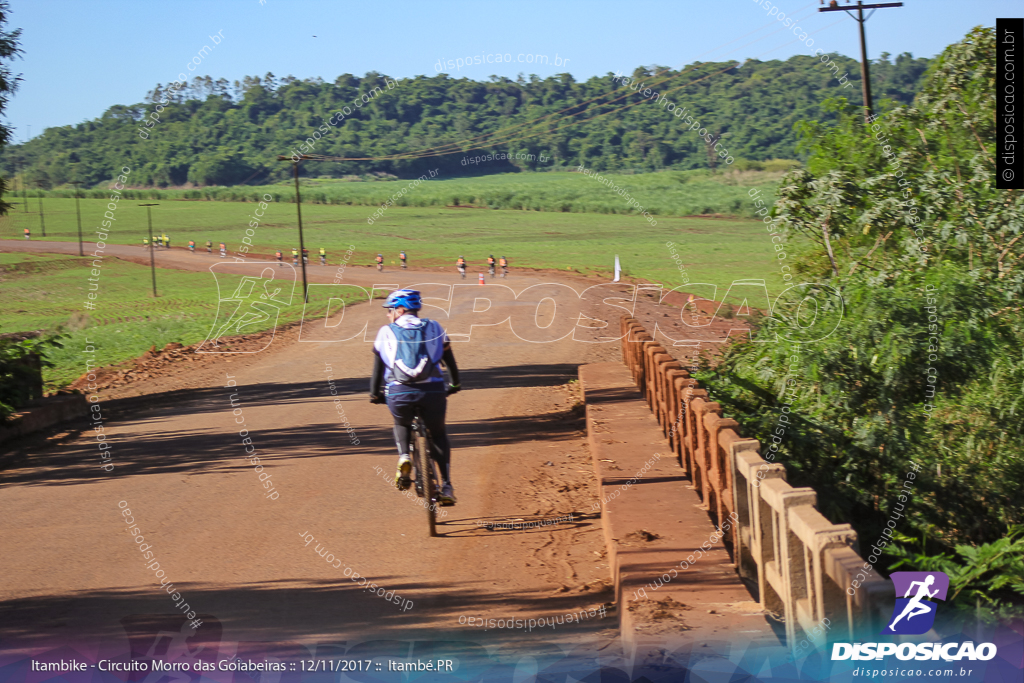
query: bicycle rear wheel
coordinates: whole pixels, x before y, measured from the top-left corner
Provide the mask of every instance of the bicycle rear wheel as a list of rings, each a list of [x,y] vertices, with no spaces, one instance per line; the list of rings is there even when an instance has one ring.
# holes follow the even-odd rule
[[[417,479],[424,496],[424,503],[428,519],[429,536],[433,537],[437,535],[435,527],[436,521],[436,491],[433,473],[433,464],[430,458],[427,438],[421,431],[414,433],[415,462],[417,473]]]

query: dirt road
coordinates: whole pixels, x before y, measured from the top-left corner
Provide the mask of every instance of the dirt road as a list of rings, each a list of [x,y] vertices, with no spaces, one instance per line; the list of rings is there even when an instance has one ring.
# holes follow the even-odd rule
[[[98,448],[85,420],[73,430],[30,445],[19,464],[3,472],[0,507],[3,518],[0,564],[0,638],[7,649],[53,647],[118,648],[134,633],[136,651],[146,652],[145,633],[179,631],[182,614],[127,532],[122,508],[127,508],[167,578],[204,624],[199,631],[224,643],[304,644],[372,639],[442,638],[479,641],[491,635],[459,618],[544,618],[596,607],[610,599],[601,582],[609,578],[598,520],[590,511],[596,490],[575,395],[568,386],[578,364],[619,358],[617,343],[526,343],[504,327],[475,329],[470,340],[455,345],[465,391],[450,399],[448,420],[454,449],[453,476],[459,503],[448,510],[438,538],[427,538],[424,509],[389,485],[396,458],[388,411],[365,400],[371,345],[361,340],[329,343],[330,327],[279,332],[270,347],[256,354],[210,355],[181,372],[148,378],[126,389],[99,394],[114,470],[101,470]],[[614,637],[614,611],[606,616],[541,631],[505,630],[501,638],[537,645],[554,640],[593,642]],[[359,285],[423,283],[425,273],[349,268],[343,281]],[[160,267],[206,269],[215,259],[176,250],[157,254]],[[349,306],[344,325],[377,327],[385,322],[378,304]],[[571,513],[575,521],[522,530],[488,529],[483,522],[547,519]],[[279,496],[272,500],[247,459],[242,427]],[[346,567],[401,597],[400,605],[372,594],[345,576]],[[77,253],[77,244],[3,242],[2,249]],[[514,290],[560,280],[550,276],[513,274],[506,282]],[[107,255],[142,260],[141,248],[109,246]],[[311,282],[331,282],[335,267],[310,266]],[[457,274],[431,272],[427,281],[455,285]]]

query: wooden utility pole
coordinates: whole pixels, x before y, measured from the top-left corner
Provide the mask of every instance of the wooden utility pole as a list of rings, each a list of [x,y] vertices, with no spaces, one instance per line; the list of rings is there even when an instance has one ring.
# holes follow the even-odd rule
[[[41,183],[37,181],[37,187],[40,191],[39,200],[39,212],[41,225],[42,237],[44,238],[46,237],[44,215],[43,208],[43,200],[42,187]]]
[[[301,212],[301,200],[298,169],[298,162],[287,156],[279,156],[277,160],[291,160],[293,165],[293,172],[295,185],[298,228],[300,247],[299,253],[303,279],[303,291],[304,303],[308,303],[308,290],[305,253]]]
[[[865,18],[862,10],[869,9],[875,10],[883,8],[903,7],[903,2],[882,3],[865,5],[859,0],[856,5],[857,17],[849,13],[848,9],[855,9],[852,5],[840,6],[836,0],[831,0],[827,8],[819,8],[819,12],[846,11],[859,25],[861,56],[861,73],[866,123],[873,115],[873,110],[868,58],[866,48],[865,23],[874,11]]]
[[[27,202],[27,195],[24,175],[22,172],[22,164],[20,156],[16,158],[16,164],[17,174],[20,178],[20,180],[23,198],[23,204],[24,212],[28,213]]]
[[[149,235],[149,243],[151,262],[152,286],[154,299],[158,296],[156,286],[154,250],[153,239],[151,215],[151,208],[149,207],[160,205],[155,203],[150,204],[141,204],[138,206],[143,206],[147,208],[147,215]]]
[[[76,181],[71,183],[75,186],[76,190],[75,198],[76,200],[76,210],[80,251],[80,256],[84,256],[82,230],[80,209],[79,196],[79,188],[80,182]]]

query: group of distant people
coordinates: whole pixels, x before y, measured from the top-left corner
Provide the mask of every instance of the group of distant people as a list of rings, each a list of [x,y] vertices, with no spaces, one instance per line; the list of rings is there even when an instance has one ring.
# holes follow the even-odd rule
[[[408,256],[404,250],[399,252],[399,257],[402,269],[406,269],[408,262]],[[378,272],[383,270],[384,258],[382,254],[378,253],[375,259],[376,264]]]
[[[154,238],[153,245],[158,248],[170,248],[170,239],[165,233]],[[320,265],[326,265],[326,249],[322,247],[319,250]],[[226,258],[227,254],[226,244],[220,241],[219,246],[220,258]],[[291,249],[292,257],[294,265],[298,265],[299,249]],[[283,265],[283,254],[281,250],[277,250],[275,255],[279,265]],[[308,264],[309,249],[302,249],[302,253],[303,263]],[[196,243],[193,239],[188,241],[188,248],[191,253],[195,253]],[[205,245],[207,253],[213,253],[213,241],[207,240]],[[145,249],[150,247],[148,238],[143,238],[142,245]],[[26,239],[28,239],[28,234],[26,230]]]
[[[326,265],[326,249],[323,247],[319,247],[319,255],[320,265]],[[298,249],[293,248],[291,251],[293,265],[297,266],[300,253]],[[304,248],[301,251],[303,264],[308,264],[309,260],[309,250]],[[275,252],[275,257],[279,264],[279,266],[283,266],[283,253],[280,249]]]
[[[507,277],[509,270],[507,257],[501,256],[496,260],[493,254],[487,257],[488,268],[490,277],[494,278],[496,274],[496,266],[502,269],[501,277]],[[164,233],[155,237],[152,244],[156,248],[170,249],[170,238]],[[467,263],[464,257],[460,255],[456,262],[456,269],[465,280]],[[319,265],[327,265],[326,251],[325,247],[319,247]],[[408,265],[408,254],[404,251],[400,251],[399,256],[402,269],[406,269]],[[384,254],[378,253],[375,260],[378,271],[383,271],[384,261]],[[299,262],[300,250],[293,248],[291,254],[293,265],[298,266]],[[301,255],[303,264],[309,264],[309,249],[302,248]],[[274,254],[279,266],[283,266],[284,253],[278,249]],[[225,242],[219,242],[220,257],[225,258],[227,254]],[[188,248],[191,253],[195,253],[196,243],[193,239],[188,241]],[[205,245],[207,253],[213,253],[213,241],[207,240]],[[143,248],[150,248],[148,237],[143,237],[142,242]],[[29,229],[25,228],[25,239],[30,239]]]
[[[167,234],[164,233],[153,238],[153,246],[156,248],[170,248],[170,241]],[[142,237],[142,246],[144,249],[150,247],[150,245],[148,237]],[[194,244],[192,241],[190,244]]]
[[[154,247],[170,248],[170,241],[166,233],[154,238]],[[225,258],[227,254],[226,244],[220,241],[219,245],[220,257]],[[195,254],[196,244],[195,240],[188,240],[188,248],[191,253]],[[213,242],[207,239],[206,244],[207,253],[213,253]],[[149,246],[147,237],[142,239],[144,249]]]
[[[493,254],[488,256],[487,260],[490,277],[495,277],[497,265],[502,269],[502,278],[507,277],[508,273],[508,259],[502,255],[496,260]],[[456,262],[456,267],[462,278],[465,279],[467,263],[465,258],[460,255]],[[384,261],[384,257],[382,253],[378,253],[375,260],[378,271],[383,271]],[[402,269],[407,268],[408,258],[405,251],[401,251],[399,257]]]
[[[500,266],[502,270],[501,277],[505,278],[508,274],[508,261],[506,257],[501,256],[496,260],[493,254],[488,256],[487,260],[490,278],[495,277],[496,271],[496,265]],[[456,262],[456,268],[464,280],[466,276],[466,261],[464,257],[460,255]]]

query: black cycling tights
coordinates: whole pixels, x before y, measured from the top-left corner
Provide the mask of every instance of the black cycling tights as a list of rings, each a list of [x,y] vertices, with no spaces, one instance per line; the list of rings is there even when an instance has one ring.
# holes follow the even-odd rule
[[[391,394],[388,398],[388,404],[394,418],[394,432],[396,443],[400,454],[410,454],[411,427],[415,413],[415,406],[420,405],[425,426],[429,430],[434,447],[433,457],[440,469],[443,483],[450,483],[450,445],[447,435],[445,422],[446,406],[446,396],[442,393],[409,392],[413,395]]]
[[[447,436],[442,428],[440,434],[434,429],[428,428],[435,448],[433,456],[440,469],[443,482],[450,483],[450,474],[449,470],[450,460],[450,448]],[[397,423],[393,426],[396,442],[401,453],[408,454],[410,450],[409,446],[411,438],[411,425],[401,425]]]

